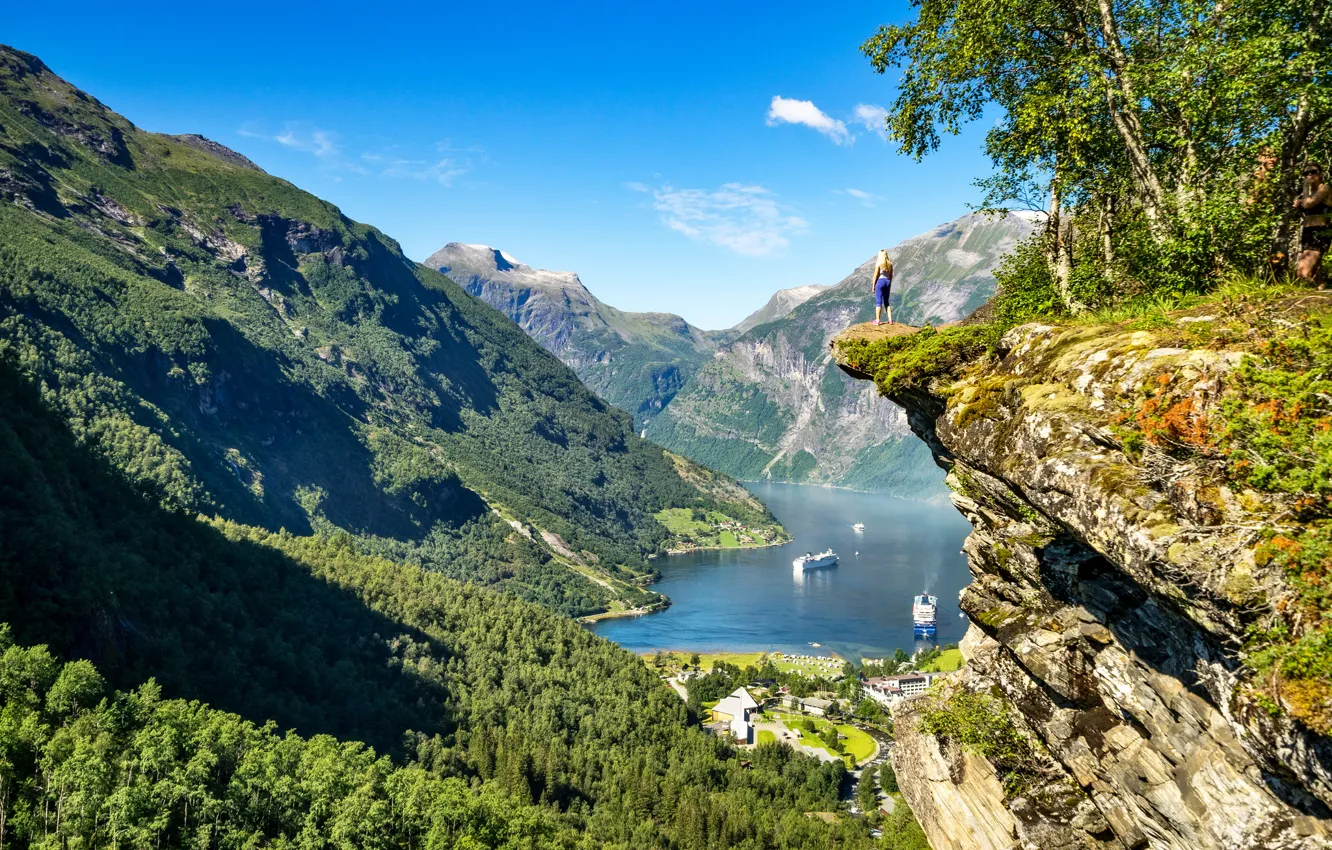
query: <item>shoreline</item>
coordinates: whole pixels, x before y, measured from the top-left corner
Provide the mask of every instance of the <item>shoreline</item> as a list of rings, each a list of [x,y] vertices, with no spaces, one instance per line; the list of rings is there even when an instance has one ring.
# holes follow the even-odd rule
[[[581,616],[573,619],[576,623],[585,625],[607,620],[642,616],[663,611],[671,607],[673,601],[668,597],[662,594],[662,601],[640,608],[634,608],[617,611],[607,611]]]
[[[944,492],[928,498],[915,498],[886,491],[864,490],[846,486],[826,483],[800,482],[771,479],[735,479],[743,484],[770,484],[806,487],[816,487],[860,494],[881,496],[921,504],[942,504],[948,501],[951,490],[945,486]]]
[[[667,549],[664,554],[667,557],[706,551],[735,551],[777,547],[785,545],[794,541],[794,537],[792,536],[784,541],[779,541],[730,547],[720,546],[696,546],[686,549]]]
[[[672,606],[673,602],[669,596],[660,593],[661,601],[653,605],[616,611],[605,611],[573,618],[575,622],[581,625],[589,625],[605,620],[639,617],[664,611]],[[734,551],[767,548],[786,545],[794,540],[793,536],[786,540],[761,544],[731,547],[713,546],[700,546],[687,549],[667,549],[663,555],[650,557],[668,557],[710,551]],[[643,584],[643,588],[649,588],[658,583],[659,579],[654,579]]]
[[[763,658],[774,655],[786,655],[799,653],[789,653],[780,649],[746,649],[722,648],[696,649],[685,650],[670,648],[662,648],[644,651],[627,650],[642,658],[650,659],[659,653],[665,656],[674,655],[686,658],[694,654],[705,656],[738,656],[757,655]],[[821,646],[816,647],[807,645],[810,657],[817,657],[846,662],[846,658],[829,648]],[[828,654],[824,655],[814,655],[813,653],[827,648]]]

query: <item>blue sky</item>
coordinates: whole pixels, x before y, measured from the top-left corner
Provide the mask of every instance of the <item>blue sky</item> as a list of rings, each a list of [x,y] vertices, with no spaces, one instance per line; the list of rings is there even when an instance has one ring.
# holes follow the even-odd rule
[[[707,329],[730,326],[758,307],[778,288],[837,281],[876,250],[963,214],[979,197],[972,180],[989,170],[981,151],[984,127],[975,125],[920,164],[899,155],[878,133],[875,111],[892,103],[893,79],[874,74],[857,48],[879,25],[906,19],[907,2],[763,3],[672,2],[535,4],[498,2],[474,4],[258,3],[193,4],[13,3],[6,10],[0,40],[41,56],[55,71],[146,129],[173,133],[196,132],[217,140],[399,240],[408,255],[419,260],[451,240],[493,245],[536,267],[575,271],[599,298],[622,309],[672,311]]]

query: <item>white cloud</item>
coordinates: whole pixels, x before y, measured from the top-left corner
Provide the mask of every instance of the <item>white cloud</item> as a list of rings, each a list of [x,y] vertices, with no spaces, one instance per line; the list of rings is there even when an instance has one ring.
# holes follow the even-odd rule
[[[253,123],[247,123],[237,130],[238,135],[276,143],[292,150],[310,154],[317,158],[323,171],[346,171],[363,175],[368,173],[364,167],[347,159],[343,154],[343,147],[337,133],[300,122],[287,122],[279,132],[270,132]]]
[[[321,157],[335,156],[339,154],[340,148],[333,134],[322,130],[314,130],[307,133],[303,133],[294,129],[286,128],[275,137],[276,141],[285,146]]]
[[[444,186],[451,186],[454,179],[472,170],[469,162],[447,157],[436,160],[397,158],[392,158],[375,155],[364,155],[363,158],[381,166],[380,176],[392,178],[410,178],[425,181],[437,182]]]
[[[287,122],[278,133],[269,132],[252,123],[244,125],[237,131],[239,135],[273,142],[290,149],[311,154],[317,158],[323,171],[348,172],[360,175],[369,175],[374,168],[380,176],[395,178],[404,177],[451,186],[455,179],[473,170],[473,156],[485,154],[479,146],[455,147],[448,139],[434,143],[435,155],[409,156],[402,154],[400,144],[374,151],[363,152],[354,158],[344,152],[344,147],[337,133],[297,122]]]
[[[332,132],[295,122],[287,122],[281,131],[274,133],[265,132],[252,124],[243,125],[237,132],[242,136],[275,142],[292,149],[312,154],[322,158],[336,158],[341,152],[337,134]]]
[[[451,186],[454,179],[467,173],[471,170],[470,162],[464,162],[449,158],[444,158],[436,161],[425,168],[413,174],[416,179],[427,180],[432,180],[444,186]]]
[[[635,181],[628,181],[621,184],[626,188],[632,191],[643,193],[647,193],[651,191],[651,188],[645,184]]]
[[[874,207],[876,201],[882,198],[866,191],[854,188],[847,188],[845,189],[836,189],[832,190],[834,194],[844,194],[860,201],[861,205],[870,208]]]
[[[713,191],[698,189],[677,189],[668,185],[654,191],[654,208],[661,213],[661,221],[670,228],[695,240],[716,245],[746,256],[766,256],[788,246],[790,235],[805,231],[807,222],[787,210],[763,186],[728,183]]]
[[[828,137],[835,143],[839,145],[851,142],[854,138],[849,132],[845,123],[829,116],[811,102],[774,96],[767,117],[768,126],[774,126],[780,123],[789,123],[805,125]]]
[[[437,183],[446,187],[451,186],[455,179],[473,170],[472,154],[483,153],[483,149],[476,146],[456,148],[446,140],[435,144],[436,152],[445,156],[434,158],[411,158],[398,155],[396,145],[376,153],[363,153],[361,158],[380,167],[380,176],[395,178],[408,178]]]
[[[869,130],[878,134],[882,138],[887,139],[886,121],[888,114],[888,110],[881,106],[869,104],[858,104],[854,110],[854,122],[864,126]]]

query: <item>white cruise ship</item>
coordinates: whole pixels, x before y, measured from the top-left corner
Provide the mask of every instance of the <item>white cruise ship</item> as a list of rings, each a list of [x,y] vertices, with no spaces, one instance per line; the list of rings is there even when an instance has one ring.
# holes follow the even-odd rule
[[[857,521],[852,527],[854,531],[859,532],[863,532],[865,527],[863,523]]]
[[[838,556],[830,549],[818,555],[808,553],[793,560],[793,567],[798,570],[810,570],[834,566],[838,561]]]
[[[916,635],[932,636],[936,633],[937,623],[936,617],[937,607],[937,597],[922,593],[914,598],[912,610],[914,631]]]

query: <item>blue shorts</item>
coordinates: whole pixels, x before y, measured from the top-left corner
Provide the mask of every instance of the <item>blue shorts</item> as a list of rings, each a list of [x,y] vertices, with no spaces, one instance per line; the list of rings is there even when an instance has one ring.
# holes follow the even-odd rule
[[[876,306],[881,307],[890,307],[890,301],[891,279],[886,277],[880,276],[876,282],[875,287],[875,292]]]

